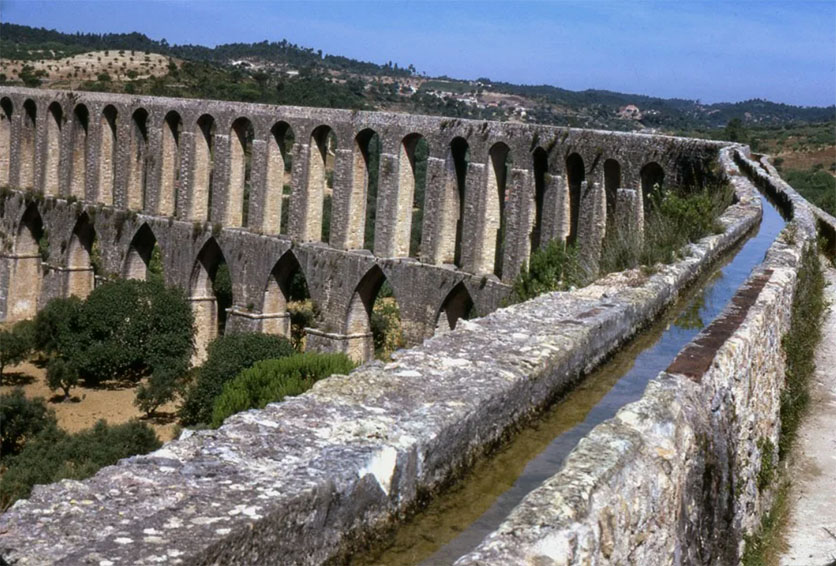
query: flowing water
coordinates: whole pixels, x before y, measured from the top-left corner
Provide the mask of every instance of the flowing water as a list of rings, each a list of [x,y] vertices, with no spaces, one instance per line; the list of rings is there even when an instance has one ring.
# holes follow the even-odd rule
[[[763,198],[763,219],[745,243],[739,245],[718,262],[667,311],[610,359],[505,446],[478,464],[462,479],[398,529],[385,548],[378,548],[368,554],[355,556],[351,565],[428,566],[447,566],[476,547],[484,537],[497,528],[510,512],[526,495],[559,470],[566,456],[583,436],[599,423],[614,416],[621,407],[640,398],[649,380],[667,367],[681,349],[695,337],[702,327],[716,317],[755,267],[762,262],[766,251],[786,224],[777,210]]]

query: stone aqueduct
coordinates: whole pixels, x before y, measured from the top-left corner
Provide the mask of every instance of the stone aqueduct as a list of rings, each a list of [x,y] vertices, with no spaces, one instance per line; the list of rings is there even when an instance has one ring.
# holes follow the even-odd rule
[[[0,186],[10,187],[3,195],[0,317],[9,322],[30,317],[53,296],[86,295],[94,285],[94,264],[102,276],[144,277],[153,247],[159,245],[166,280],[187,290],[196,312],[198,357],[217,331],[218,309],[211,283],[221,261],[230,267],[234,296],[226,328],[288,334],[287,289],[291,276],[300,269],[321,315],[316,329],[308,329],[308,345],[318,349],[344,351],[362,360],[371,356],[372,344],[369,319],[372,304],[385,279],[399,303],[406,341],[412,345],[433,334],[440,324],[452,326],[473,307],[482,315],[497,308],[532,250],[554,238],[576,241],[583,261],[594,272],[606,229],[616,225],[640,235],[642,223],[642,192],[664,179],[685,183],[706,172],[706,164],[716,157],[719,144],[679,138],[399,114],[2,87],[0,91]],[[423,142],[428,150],[423,203],[416,202],[416,148]],[[380,147],[377,198],[369,200],[370,144],[375,135]],[[415,204],[424,210],[421,227],[411,225]],[[323,242],[323,217],[330,217],[330,232]],[[363,238],[373,229],[373,251]]]

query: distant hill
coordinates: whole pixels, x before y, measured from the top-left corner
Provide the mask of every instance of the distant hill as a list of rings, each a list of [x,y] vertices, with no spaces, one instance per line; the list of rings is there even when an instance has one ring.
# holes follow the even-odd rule
[[[69,34],[45,29],[6,23],[0,25],[0,80],[5,83],[174,96],[211,98],[283,104],[405,111],[480,119],[508,120],[624,130],[646,130],[695,133],[722,128],[735,117],[750,127],[814,124],[836,119],[836,107],[800,107],[756,99],[737,103],[702,104],[695,100],[670,99],[600,90],[573,91],[547,85],[517,85],[483,78],[468,80],[420,75],[412,65],[380,64],[355,60],[292,44],[287,41],[225,44],[212,48],[196,45],[169,45],[165,40],[155,41],[140,33],[116,34]],[[165,66],[157,56],[168,58]]]

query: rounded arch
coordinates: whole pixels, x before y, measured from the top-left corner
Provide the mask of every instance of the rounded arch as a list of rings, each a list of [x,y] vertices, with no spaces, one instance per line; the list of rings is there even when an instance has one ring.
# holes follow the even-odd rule
[[[67,270],[68,274],[67,295],[75,295],[82,299],[87,297],[94,287],[94,277],[93,252],[96,239],[96,233],[92,222],[87,212],[83,212],[77,220],[70,239],[67,255]]]
[[[248,226],[249,216],[249,200],[251,179],[252,147],[254,136],[254,129],[251,121],[245,117],[239,117],[231,125],[229,135],[229,179],[226,206],[225,223],[230,226]]]
[[[585,181],[585,168],[583,158],[577,153],[572,153],[566,159],[566,172],[568,189],[569,211],[569,222],[567,240],[567,244],[571,245],[575,243],[577,238],[580,209],[580,203],[582,191],[582,185]]]
[[[10,181],[11,157],[11,123],[13,112],[13,104],[10,98],[3,96],[0,100],[0,185],[8,185]]]
[[[473,317],[474,313],[474,302],[464,282],[459,282],[452,288],[443,301],[436,314],[436,332],[455,329],[458,322],[461,318],[467,320]]]
[[[110,206],[114,203],[115,169],[117,145],[117,128],[118,110],[112,105],[107,105],[102,111],[100,122],[99,167],[98,201]]]
[[[85,198],[85,190],[87,175],[86,159],[88,146],[89,111],[85,104],[77,104],[73,110],[73,114],[71,138],[71,159],[70,192],[71,195],[81,199]]]
[[[352,180],[349,204],[349,225],[346,232],[345,249],[374,249],[375,225],[377,209],[377,197],[379,177],[379,166],[381,145],[379,136],[376,131],[370,128],[365,128],[356,134],[354,138],[352,161]]]
[[[479,273],[492,273],[501,278],[504,248],[506,216],[506,202],[509,196],[507,184],[512,163],[512,156],[509,146],[503,142],[497,142],[491,146],[488,153],[489,161],[486,178],[487,185],[485,195],[484,230],[482,238],[482,255]]]
[[[534,151],[532,155],[532,164],[535,189],[533,206],[532,210],[533,216],[531,223],[530,244],[530,251],[535,251],[543,245],[543,213],[545,197],[547,187],[548,163],[548,154],[543,148],[538,146]]]
[[[621,165],[617,160],[611,158],[604,160],[604,182],[606,198],[607,217],[610,218],[614,215],[617,195],[617,191],[621,186],[622,180]]]
[[[167,113],[163,121],[161,151],[161,174],[157,207],[159,214],[168,216],[175,215],[179,198],[180,186],[180,166],[181,160],[180,143],[182,128],[182,120],[179,113],[173,110]]]
[[[22,188],[33,188],[35,180],[35,158],[36,144],[35,144],[37,117],[37,106],[32,99],[25,99],[23,106],[23,113],[20,138],[20,149],[18,154],[19,176],[19,183]]]
[[[130,153],[128,174],[127,207],[133,210],[143,210],[146,205],[148,142],[148,111],[140,107],[133,112],[131,117],[130,138]]]
[[[214,138],[216,127],[215,119],[210,114],[202,114],[195,123],[194,140],[194,151],[190,208],[189,216],[192,220],[201,221],[207,221],[210,215],[212,194],[211,190],[214,165]]]
[[[232,306],[232,291],[231,276],[223,252],[214,237],[210,237],[204,244],[195,259],[190,279],[189,291],[195,320],[195,348],[194,363],[200,363],[206,359],[206,351],[210,342],[219,335],[224,333],[226,320],[226,309]]]
[[[43,185],[44,189],[44,194],[48,196],[57,196],[59,192],[60,173],[59,169],[61,156],[61,133],[63,121],[63,108],[57,101],[50,104],[47,111],[46,130],[46,136]]]
[[[394,290],[388,283],[387,278],[381,267],[375,263],[363,276],[355,287],[346,313],[345,333],[356,338],[349,343],[348,355],[356,360],[364,361],[376,356],[385,358],[396,348],[403,345],[403,337],[397,300]],[[379,324],[372,325],[372,318],[376,313]]]
[[[653,161],[646,164],[642,167],[640,171],[641,187],[644,204],[646,209],[652,194],[658,194],[662,189],[664,183],[665,175],[663,168],[657,162]]]
[[[262,331],[271,334],[277,334],[289,337],[297,348],[301,349],[304,339],[304,324],[299,328],[292,328],[293,322],[290,310],[291,304],[310,299],[306,278],[297,257],[292,251],[288,250],[280,258],[273,267],[268,277],[264,292],[262,308]]]
[[[143,223],[136,232],[130,243],[126,257],[123,272],[125,278],[144,280],[148,279],[150,275],[161,275],[161,253],[154,232],[147,223]]]
[[[421,257],[421,246],[423,235],[423,216],[426,186],[427,160],[429,156],[429,146],[424,136],[419,133],[410,133],[403,138],[400,145],[400,151],[398,164],[398,188],[396,226],[395,230],[396,238],[395,256]]]
[[[35,203],[31,203],[25,210],[15,233],[8,289],[6,322],[14,322],[33,317],[37,312],[37,306],[43,279],[42,260],[42,240],[45,235],[42,218]]]
[[[291,126],[287,122],[281,121],[273,125],[267,140],[267,181],[264,212],[262,224],[262,232],[270,234],[286,233],[291,183],[292,159],[292,149],[295,142],[295,134]]]

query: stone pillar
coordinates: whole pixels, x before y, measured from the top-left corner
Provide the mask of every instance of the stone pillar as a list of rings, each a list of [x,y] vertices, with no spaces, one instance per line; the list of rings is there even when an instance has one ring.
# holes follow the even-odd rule
[[[267,208],[267,141],[261,138],[255,138],[252,143],[250,177],[248,203],[248,210],[246,227],[257,231],[266,232],[269,225],[266,218],[270,212]]]
[[[212,180],[210,189],[211,199],[211,207],[209,221],[217,223],[225,223],[226,219],[225,217],[227,208],[229,176],[229,136],[225,134],[221,134],[215,133],[213,140],[213,145],[214,155]]]
[[[464,270],[473,273],[483,273],[479,260],[482,250],[482,242],[480,236],[484,222],[484,208],[485,178],[486,168],[485,164],[470,162],[467,167],[464,209],[462,213],[462,265]],[[492,264],[487,272],[493,273]]]
[[[161,177],[163,173],[162,160],[162,129],[158,124],[151,125],[152,116],[150,114],[147,121],[147,132],[148,138],[146,150],[146,174],[145,199],[143,212],[150,213],[153,211],[158,211],[162,200],[161,189],[162,188]]]
[[[297,142],[292,149],[293,155],[291,177],[291,194],[288,224],[288,232],[294,240],[307,241],[307,215],[309,195],[307,189],[308,162],[309,156],[309,143],[303,143]]]
[[[450,237],[445,231],[444,221],[447,216],[446,208],[451,204],[445,202],[446,176],[445,160],[434,157],[428,157],[427,166],[427,177],[425,189],[425,195],[421,249],[421,260],[437,265],[443,263],[444,247],[444,239]],[[455,231],[453,231],[452,238],[453,244],[455,239]]]
[[[263,315],[245,310],[239,307],[233,306],[227,310],[227,317],[225,327],[225,333],[259,332],[261,329]]]
[[[180,135],[180,152],[181,156],[180,167],[180,185],[175,206],[178,219],[192,219],[191,214],[193,204],[192,200],[194,192],[193,182],[194,178],[194,163],[195,141],[194,132],[189,129],[185,129],[185,123]]]
[[[217,335],[217,303],[214,296],[197,295],[188,298],[190,302],[195,321],[194,350],[191,361],[192,365],[201,365],[207,358],[207,349],[209,344]]]
[[[42,280],[42,260],[40,254],[16,254],[3,257],[6,279],[6,285],[2,286],[6,290],[5,322],[16,322],[34,317],[37,312]]]
[[[398,156],[391,153],[380,153],[380,164],[375,229],[374,254],[379,257],[395,257],[397,253],[397,232],[396,228],[398,209],[398,179],[399,169]]]
[[[508,196],[505,209],[505,238],[502,262],[502,280],[508,282],[512,281],[520,271],[523,264],[527,263],[531,247],[531,233],[534,220],[535,192],[533,171],[513,168],[510,172],[506,190]]]
[[[642,201],[639,191],[634,189],[618,188],[616,194],[615,220],[614,224],[619,238],[630,238],[637,247],[642,245],[644,233],[643,234],[644,225]]]
[[[374,359],[374,342],[372,332],[352,334],[329,333],[313,328],[306,328],[306,351],[343,353],[356,362],[361,363]]]
[[[590,185],[586,180],[581,183],[581,195],[579,215],[578,240],[579,259],[588,276],[593,279],[598,277],[601,250],[606,228],[606,197],[603,185],[599,182],[594,182]]]
[[[334,178],[331,207],[330,234],[330,245],[338,249],[358,249],[362,247],[364,226],[365,200],[366,190],[362,191],[362,195],[354,194],[353,169],[354,153],[352,149],[337,149],[335,153],[334,172]],[[359,241],[357,231],[359,229]]]

